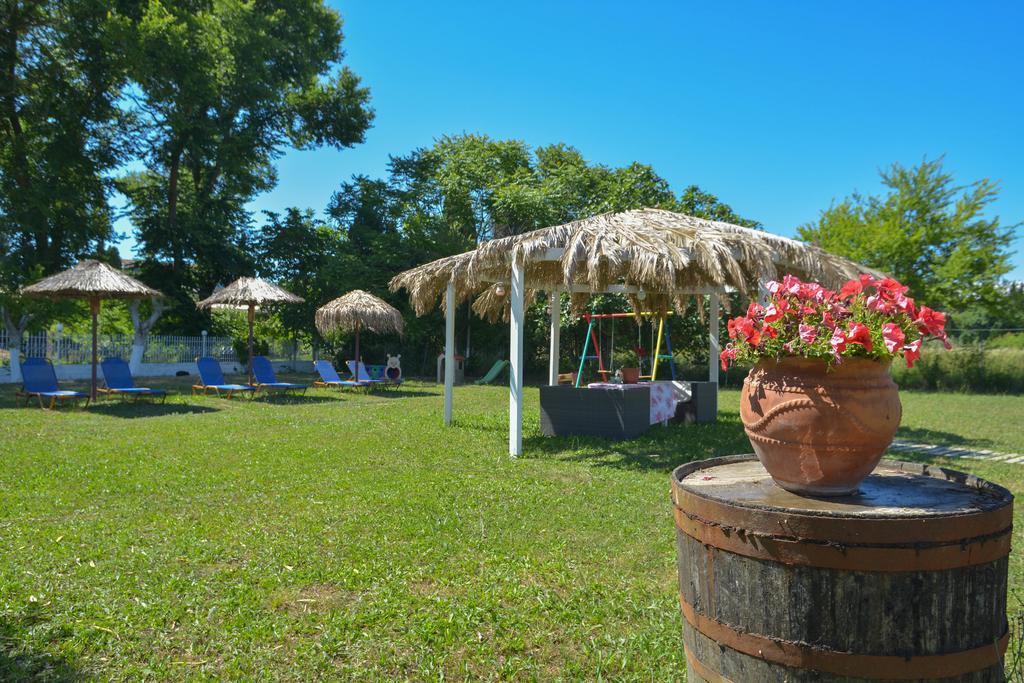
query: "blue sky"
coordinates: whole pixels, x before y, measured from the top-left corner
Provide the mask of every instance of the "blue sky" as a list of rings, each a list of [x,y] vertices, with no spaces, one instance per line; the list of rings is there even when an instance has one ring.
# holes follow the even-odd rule
[[[591,161],[618,166],[635,160],[652,165],[677,191],[694,182],[776,233],[789,234],[835,200],[855,191],[878,191],[878,170],[896,161],[906,164],[945,154],[947,167],[961,182],[987,177],[1001,181],[1001,198],[993,209],[1006,224],[1024,221],[1024,43],[1018,36],[1024,21],[1024,3],[947,2],[765,3],[621,2],[388,2],[358,0],[334,3],[345,20],[347,62],[370,87],[377,116],[366,143],[353,149],[287,153],[279,162],[279,186],[254,202],[254,208],[324,207],[339,183],[352,174],[384,175],[389,155],[406,153],[446,133],[477,132],[539,145],[563,141],[576,147]],[[1024,254],[1016,254],[1014,278],[1024,280]]]

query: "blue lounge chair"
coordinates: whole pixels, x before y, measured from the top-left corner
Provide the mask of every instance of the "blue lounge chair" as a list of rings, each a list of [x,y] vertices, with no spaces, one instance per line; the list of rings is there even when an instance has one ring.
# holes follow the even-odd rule
[[[58,384],[54,368],[49,360],[42,358],[26,358],[21,364],[23,387],[15,394],[16,406],[20,398],[24,398],[26,407],[30,398],[34,397],[38,399],[40,407],[44,409],[54,409],[58,402],[75,401],[84,399],[87,407],[90,399],[89,394],[67,390],[60,390]],[[49,399],[49,405],[44,405],[44,399]]]
[[[341,379],[332,363],[327,360],[318,360],[314,362],[314,367],[321,378],[312,384],[317,387],[336,388],[363,388],[366,386],[357,382]]]
[[[268,391],[274,390],[287,391],[291,390],[296,391],[300,391],[304,394],[308,387],[308,385],[294,383],[282,382],[278,382],[270,360],[264,356],[253,356],[252,365],[256,389]]]
[[[167,392],[163,390],[136,386],[127,362],[120,358],[107,358],[100,364],[105,386],[98,389],[98,391],[108,396],[117,395],[124,397],[133,397],[137,400],[142,397],[160,398],[166,400]]]
[[[227,395],[230,400],[235,393],[250,393],[255,394],[255,387],[249,385],[233,384],[226,383],[219,362],[211,357],[201,357],[196,360],[200,378],[200,383],[192,385],[193,396],[198,389],[205,395],[209,390],[213,390],[218,397],[224,391]]]
[[[358,364],[354,361],[349,360],[345,362],[347,367],[355,381],[365,386],[382,386],[390,384],[389,380],[375,379],[370,376],[364,364],[360,361]]]

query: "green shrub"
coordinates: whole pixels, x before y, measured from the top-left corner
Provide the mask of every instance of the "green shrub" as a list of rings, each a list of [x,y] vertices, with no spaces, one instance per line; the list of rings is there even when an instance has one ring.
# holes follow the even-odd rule
[[[1024,349],[1006,348],[984,350],[972,347],[958,348],[948,351],[932,347],[927,349],[911,370],[901,361],[893,363],[892,376],[901,389],[982,393],[998,393],[1017,394],[1024,393]],[[719,373],[719,383],[721,387],[740,388],[751,366],[737,365]],[[677,366],[678,377],[687,380],[706,380],[709,374],[706,363],[680,362]],[[667,377],[669,371],[665,369],[659,369],[659,378]]]
[[[930,349],[931,353],[925,353],[911,370],[900,364],[893,364],[893,378],[901,388],[931,391],[955,391],[985,393],[1009,393],[1018,394],[1024,392],[1024,349],[1006,348],[989,349],[971,348],[959,348],[948,351]]]
[[[1015,333],[1011,332],[1002,334],[991,338],[985,344],[986,349],[1019,349],[1024,350],[1024,333]]]
[[[234,338],[232,342],[233,349],[240,363],[248,363],[248,338]],[[269,354],[269,343],[265,340],[257,339],[253,340],[253,356]]]

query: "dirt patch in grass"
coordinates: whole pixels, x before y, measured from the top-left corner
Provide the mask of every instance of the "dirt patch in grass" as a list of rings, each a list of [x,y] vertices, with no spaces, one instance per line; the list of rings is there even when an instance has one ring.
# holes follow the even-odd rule
[[[303,587],[291,587],[279,590],[272,594],[269,600],[269,605],[271,609],[292,614],[322,613],[352,607],[362,599],[362,592],[349,590],[326,584],[311,584]]]

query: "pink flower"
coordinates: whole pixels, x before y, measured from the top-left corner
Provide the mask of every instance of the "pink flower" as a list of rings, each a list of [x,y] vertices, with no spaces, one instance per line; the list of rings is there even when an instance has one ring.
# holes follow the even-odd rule
[[[848,343],[861,345],[867,352],[871,352],[873,347],[870,335],[870,330],[864,323],[850,323],[849,330],[846,339]]]
[[[907,368],[912,368],[914,363],[920,356],[920,350],[922,343],[922,339],[919,338],[904,347],[904,356]]]
[[[884,313],[891,313],[895,308],[894,304],[879,294],[868,296],[865,303],[867,308]]]
[[[747,317],[752,318],[759,316],[765,312],[765,309],[761,305],[756,302],[751,302],[748,307],[747,313]]]
[[[812,344],[815,340],[817,336],[817,331],[812,325],[800,324],[799,327],[799,335],[801,340],[806,344]]]
[[[847,340],[846,335],[842,332],[840,328],[836,328],[833,332],[830,342],[831,347],[833,351],[833,355],[838,359],[845,350],[847,345]]]
[[[904,344],[905,340],[905,335],[900,327],[895,323],[890,322],[882,326],[882,333],[886,349],[891,353],[896,353],[897,349],[901,348]]]
[[[769,323],[774,322],[782,318],[784,314],[787,305],[783,303],[786,300],[782,300],[778,304],[772,303],[765,309],[764,320],[765,323]]]
[[[798,295],[800,292],[802,283],[799,279],[792,275],[787,274],[784,277],[780,288],[782,293],[789,295]]]

